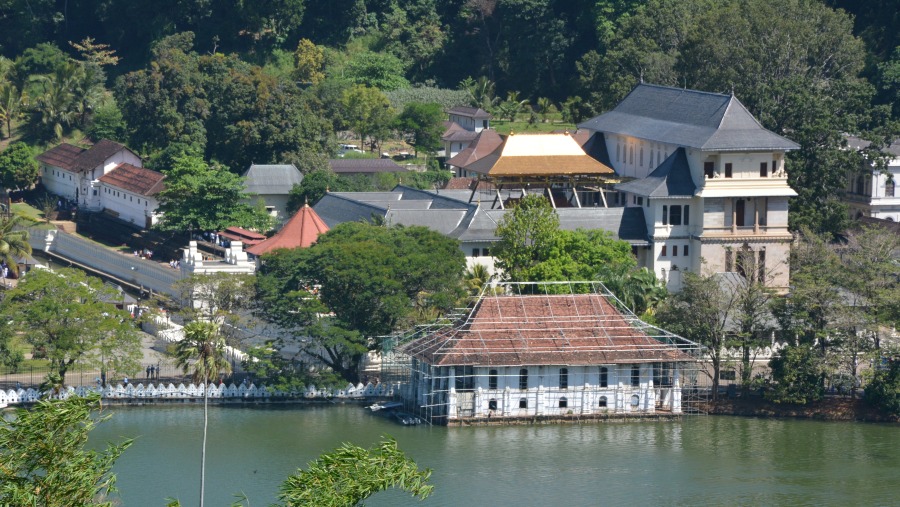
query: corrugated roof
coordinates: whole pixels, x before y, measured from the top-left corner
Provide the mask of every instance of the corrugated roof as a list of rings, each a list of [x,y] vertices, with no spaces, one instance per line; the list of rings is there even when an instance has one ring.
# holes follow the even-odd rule
[[[282,228],[272,237],[247,249],[247,252],[258,256],[276,249],[308,248],[317,241],[318,236],[327,232],[329,228],[318,214],[308,204],[299,209]]]
[[[67,143],[63,143],[52,148],[37,156],[36,160],[50,166],[61,168],[66,170],[73,171],[74,164],[80,154],[84,152],[84,149]]]
[[[667,87],[642,83],[635,87],[613,110],[579,124],[579,128],[615,133],[637,138],[711,151],[798,150],[799,145],[762,127],[738,99],[730,95]]]
[[[480,108],[464,106],[455,106],[446,111],[449,113],[476,119],[490,119],[493,117],[487,112]]]
[[[257,164],[253,164],[244,174],[246,191],[251,194],[264,195],[288,195],[293,185],[299,185],[303,179],[303,174],[292,164],[265,165]]]
[[[328,161],[332,171],[338,174],[377,173],[390,173],[405,172],[407,170],[397,165],[392,159],[380,158],[378,159],[331,159]]]
[[[151,197],[156,195],[165,188],[164,180],[166,176],[161,173],[149,169],[137,167],[130,164],[121,163],[108,173],[97,179],[102,183],[144,196]]]
[[[681,350],[674,343],[693,349],[697,345],[643,323],[632,315],[623,314],[602,294],[568,294],[564,295],[510,295],[482,297],[468,316],[451,327],[444,328],[402,345],[401,351],[431,365],[450,366],[461,365],[486,366],[590,365],[682,361],[693,361],[692,357]],[[665,342],[654,335],[665,337]]]
[[[619,184],[615,186],[617,190],[650,197],[693,197],[697,189],[693,181],[686,153],[684,148],[678,148],[653,171],[647,177]]]

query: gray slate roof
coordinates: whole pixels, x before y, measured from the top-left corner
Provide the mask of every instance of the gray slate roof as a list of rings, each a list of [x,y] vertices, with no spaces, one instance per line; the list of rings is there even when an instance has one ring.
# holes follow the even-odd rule
[[[847,141],[848,147],[858,150],[866,148],[871,145],[871,141],[865,140],[855,136],[847,135],[844,137]],[[898,139],[893,141],[890,145],[884,148],[883,151],[900,158],[900,139]]]
[[[398,185],[392,193],[395,197],[390,199],[381,192],[332,192],[325,195],[313,208],[330,228],[347,221],[371,220],[373,216],[382,216],[387,223],[403,225],[420,225],[463,242],[493,242],[499,239],[495,233],[497,224],[508,211],[499,209],[489,209],[449,196]],[[561,228],[565,230],[588,229],[600,229],[612,232],[614,237],[638,245],[648,245],[646,225],[642,207],[627,208],[558,208]]]
[[[271,195],[288,194],[293,186],[301,183],[303,179],[303,175],[293,164],[279,165],[260,165],[254,164],[242,175],[246,178],[245,185],[247,193],[262,195]]]
[[[642,83],[637,86],[612,110],[578,125],[578,127],[601,132],[615,133],[632,137],[709,151],[797,150],[799,145],[762,127],[738,99],[730,95],[667,87]]]
[[[653,171],[645,178],[614,185],[617,190],[644,196],[661,198],[668,197],[692,197],[695,193],[697,188],[692,179],[689,165],[684,148],[678,148]]]
[[[614,167],[609,155],[606,144],[605,135],[601,132],[595,132],[582,146],[583,150],[590,156],[601,163],[609,167]]]
[[[456,106],[451,108],[447,111],[448,113],[468,117],[475,119],[491,119],[492,117],[489,113],[484,110],[480,108],[465,106]]]

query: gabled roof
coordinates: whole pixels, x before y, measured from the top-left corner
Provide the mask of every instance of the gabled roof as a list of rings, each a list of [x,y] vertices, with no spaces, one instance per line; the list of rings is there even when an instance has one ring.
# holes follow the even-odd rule
[[[112,156],[121,151],[127,149],[124,145],[106,139],[102,139],[80,155],[72,166],[75,171],[87,171],[95,168],[99,166]]]
[[[647,177],[619,184],[614,187],[618,190],[644,196],[661,198],[668,197],[694,197],[697,188],[692,179],[689,165],[684,148],[678,148],[653,171]]]
[[[84,152],[84,149],[67,143],[63,143],[52,148],[37,156],[36,160],[50,166],[56,167],[71,171],[73,170],[73,165],[80,154]]]
[[[246,191],[251,194],[266,195],[288,195],[293,185],[299,185],[303,179],[303,174],[292,164],[268,165],[263,165],[253,164],[244,174]]]
[[[268,239],[247,249],[248,253],[258,256],[276,249],[308,248],[317,241],[317,237],[330,229],[314,210],[306,204],[295,213],[275,235]]]
[[[490,154],[464,167],[468,170],[492,176],[552,176],[585,175],[614,175],[613,169],[588,156],[570,134],[563,134],[523,134],[509,135],[500,146]]]
[[[499,148],[503,143],[503,138],[495,131],[491,129],[485,129],[477,134],[469,146],[447,161],[446,164],[466,169],[471,164],[483,157],[489,155]]]
[[[257,232],[248,230],[237,226],[231,226],[222,231],[218,232],[218,235],[233,241],[240,241],[246,246],[251,246],[256,245],[266,240],[265,236]]]
[[[447,110],[448,113],[472,118],[475,119],[490,119],[493,117],[487,112],[480,108],[464,106],[456,106]]]
[[[482,296],[468,315],[455,323],[405,343],[399,347],[400,351],[431,365],[450,366],[460,365],[483,366],[589,365],[683,361],[694,360],[687,352],[700,347],[696,344],[643,322],[629,312],[618,308],[611,293],[598,283],[602,292],[585,294],[543,294]],[[544,292],[538,284],[536,292]]]
[[[602,132],[593,132],[585,130],[580,130],[572,136],[581,146],[584,151],[590,156],[599,162],[609,167],[613,167],[608,151],[606,143],[605,136]]]
[[[73,172],[82,172],[91,170],[99,166],[115,154],[123,150],[129,150],[124,145],[110,140],[102,139],[87,150],[65,143],[61,144],[36,157],[38,161]]]
[[[387,173],[406,172],[406,170],[395,163],[393,160],[384,158],[374,159],[342,159],[332,159],[328,161],[332,171],[338,174],[350,174],[365,173],[369,174],[376,173]]]
[[[738,99],[730,95],[667,87],[642,83],[637,86],[612,110],[578,125],[582,128],[699,149],[705,151],[737,151],[796,150],[799,145],[762,127]]]
[[[98,178],[99,181],[110,186],[116,187],[136,194],[151,197],[156,195],[165,188],[164,180],[166,176],[161,173],[149,169],[137,167],[126,163],[121,163],[108,173]]]
[[[477,132],[463,128],[455,122],[444,122],[449,124],[441,137],[441,140],[447,142],[465,142],[472,141],[477,136]]]

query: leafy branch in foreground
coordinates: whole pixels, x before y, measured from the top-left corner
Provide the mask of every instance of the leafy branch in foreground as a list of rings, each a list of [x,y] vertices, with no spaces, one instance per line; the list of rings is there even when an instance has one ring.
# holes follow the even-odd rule
[[[325,453],[309,465],[308,470],[300,470],[295,474],[288,477],[281,487],[280,499],[286,507],[315,506],[341,507],[358,505],[372,494],[392,488],[399,488],[422,500],[431,495],[434,486],[427,484],[432,472],[430,469],[419,470],[415,462],[398,449],[396,440],[388,437],[368,450],[348,443],[329,453]]]
[[[119,444],[108,444],[104,451],[85,450],[89,432],[108,417],[92,418],[90,413],[100,407],[100,396],[84,397],[73,396],[65,400],[44,400],[31,409],[18,409],[14,418],[0,419],[0,505],[57,507],[82,506],[113,506],[107,498],[109,494],[115,492],[116,477],[111,471],[116,460],[133,442],[129,439]]]

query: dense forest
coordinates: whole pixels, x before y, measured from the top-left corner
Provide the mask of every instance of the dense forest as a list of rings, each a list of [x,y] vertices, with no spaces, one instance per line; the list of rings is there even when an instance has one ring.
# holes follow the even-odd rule
[[[900,109],[900,11],[895,2],[881,0],[333,0],[327,2],[276,0],[261,2],[193,0],[0,0],[0,137],[13,137],[41,147],[77,133],[123,141],[147,157],[149,166],[164,170],[183,154],[197,155],[239,172],[250,162],[295,162],[305,173],[323,167],[336,148],[335,132],[349,131],[373,143],[398,134],[421,142],[422,150],[434,149],[433,136],[420,136],[436,113],[422,114],[421,104],[455,105],[463,101],[486,108],[499,118],[556,114],[572,124],[610,108],[640,81],[719,92],[734,92],[766,127],[800,142],[802,149],[791,155],[787,172],[800,195],[792,205],[792,226],[836,232],[846,225],[846,211],[838,201],[848,168],[860,167],[860,155],[842,149],[842,133],[858,134],[874,141],[866,155],[878,159],[879,149],[895,137]]]

